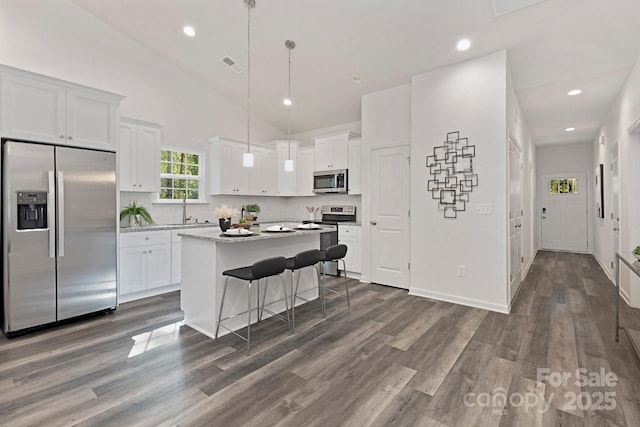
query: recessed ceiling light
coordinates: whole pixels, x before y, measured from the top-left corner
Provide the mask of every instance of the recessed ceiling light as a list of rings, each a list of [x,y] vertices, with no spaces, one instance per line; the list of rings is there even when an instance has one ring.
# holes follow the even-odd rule
[[[570,127],[565,129],[566,132],[570,132],[575,131],[575,128],[574,127]]]
[[[361,83],[362,80],[360,76],[358,75],[353,75],[351,79],[352,79],[352,82],[357,84]]]
[[[283,104],[287,106],[291,106],[292,104],[292,103],[291,99],[287,98],[283,100]]]
[[[196,31],[195,33],[195,29],[191,26],[185,26],[183,29],[184,34],[190,37],[195,37]]]
[[[575,89],[568,92],[569,97],[570,96],[573,96],[581,94],[582,91],[579,89]]]
[[[467,39],[460,39],[462,40],[458,41],[457,46],[456,46],[459,51],[465,51],[469,49],[471,45],[471,42]]]

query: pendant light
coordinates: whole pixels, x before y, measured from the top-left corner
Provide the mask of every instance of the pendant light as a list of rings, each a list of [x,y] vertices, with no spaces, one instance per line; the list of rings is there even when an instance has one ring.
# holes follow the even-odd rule
[[[284,168],[286,172],[294,172],[294,160],[291,159],[291,107],[292,103],[291,96],[291,52],[295,47],[295,42],[291,40],[285,40],[285,46],[288,50],[288,97],[284,100],[284,104],[287,106],[288,116],[288,158],[284,164]]]
[[[255,7],[257,1],[253,0],[243,0],[248,10],[247,41],[247,152],[243,154],[243,167],[254,167],[254,157],[250,150],[250,126],[251,104],[251,9]]]

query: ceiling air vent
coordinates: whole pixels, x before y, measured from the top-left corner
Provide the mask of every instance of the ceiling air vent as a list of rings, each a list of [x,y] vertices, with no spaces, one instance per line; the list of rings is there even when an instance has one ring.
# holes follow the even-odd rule
[[[228,66],[235,72],[239,74],[243,73],[246,69],[230,57],[228,56],[224,56],[226,57],[221,58],[222,62],[224,63]]]
[[[496,17],[503,15],[522,9],[532,6],[546,0],[493,0],[494,10]]]

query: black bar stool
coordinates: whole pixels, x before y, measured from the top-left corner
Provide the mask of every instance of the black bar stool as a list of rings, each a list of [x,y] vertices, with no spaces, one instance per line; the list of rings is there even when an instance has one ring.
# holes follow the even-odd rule
[[[297,295],[299,282],[300,278],[300,274],[297,275],[297,279],[295,281],[295,291],[294,288],[294,283],[295,271],[312,266],[316,269],[316,275],[319,279],[319,272],[316,266],[320,260],[321,252],[319,249],[311,249],[297,254],[293,257],[287,258],[286,263],[286,269],[291,270],[291,329],[292,333],[295,333],[295,303],[298,298],[310,303],[310,301]],[[318,288],[321,310],[324,318],[324,304],[322,301],[323,295],[320,291],[320,279],[318,282]]]
[[[322,274],[322,285],[323,293],[327,289],[325,283],[326,262],[337,262],[342,261],[345,280],[346,295],[329,288],[328,290],[339,295],[344,296],[347,298],[348,307],[350,307],[349,291],[348,286],[348,279],[346,275],[346,264],[344,260],[348,249],[347,245],[341,244],[336,244],[328,247],[325,251],[321,251],[320,261],[323,265]],[[325,303],[325,296],[324,294],[321,300],[324,305]],[[323,306],[323,313],[327,307]]]
[[[255,309],[258,313],[258,321],[261,320],[264,309],[264,297],[260,308],[260,279],[266,278],[265,289],[265,296],[269,277],[277,276],[282,279],[287,317],[286,320],[279,314],[266,310],[280,320],[287,322],[289,329],[289,333],[291,333],[291,324],[289,318],[288,299],[284,277],[280,275],[284,272],[287,260],[283,257],[275,257],[256,262],[251,266],[242,267],[234,269],[227,270],[222,273],[226,278],[220,308],[216,330],[215,338],[217,339],[220,326],[221,326],[247,342],[247,352],[250,352],[251,322],[251,312]],[[248,310],[222,319],[222,312],[229,280],[230,276],[245,281],[248,286]],[[248,313],[247,332],[246,338],[221,324],[222,321],[230,319],[244,313]],[[257,281],[257,307],[253,309],[251,304],[252,296],[252,285],[253,281]]]

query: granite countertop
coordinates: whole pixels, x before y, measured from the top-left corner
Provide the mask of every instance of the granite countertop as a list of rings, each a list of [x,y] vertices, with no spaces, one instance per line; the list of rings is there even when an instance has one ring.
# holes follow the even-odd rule
[[[216,223],[191,223],[187,224],[156,224],[147,226],[131,227],[120,227],[120,233],[141,232],[155,231],[166,230],[184,229],[197,228],[205,228],[214,227],[219,228],[219,225]]]
[[[265,231],[266,227],[261,230],[254,230],[252,235],[239,237],[231,236],[225,236],[218,230],[201,230],[197,232],[191,232],[187,231],[177,234],[183,238],[190,238],[225,243],[238,243],[281,238],[295,238],[303,235],[318,234],[335,231],[335,226],[322,225],[320,229],[296,230],[289,232],[269,232]],[[298,225],[299,223],[283,224],[287,227],[292,228]]]

